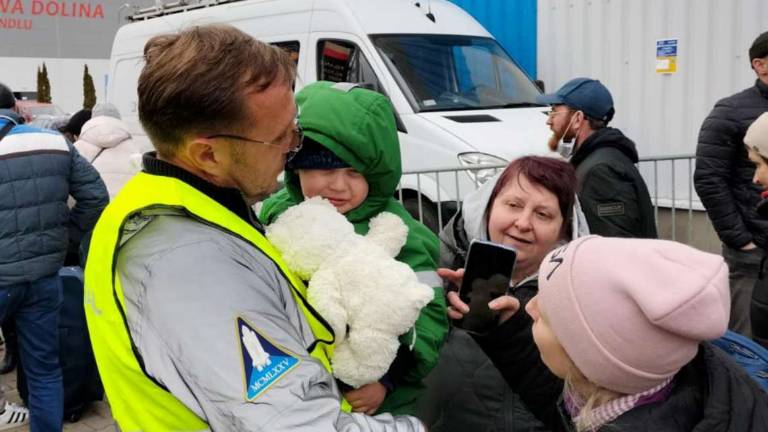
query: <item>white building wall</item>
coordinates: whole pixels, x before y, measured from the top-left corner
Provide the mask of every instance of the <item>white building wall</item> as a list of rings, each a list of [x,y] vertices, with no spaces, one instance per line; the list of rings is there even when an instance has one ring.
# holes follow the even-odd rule
[[[105,97],[109,70],[109,59],[76,59],[54,58],[2,57],[0,62],[3,66],[3,70],[0,74],[0,81],[9,86],[15,91],[30,91],[35,92],[37,88],[36,79],[36,70],[45,62],[51,87],[51,94],[52,102],[58,105],[66,112],[74,112],[82,108],[84,95],[83,88],[83,77],[84,65],[87,64],[96,90],[97,101],[105,101]]]
[[[768,29],[768,0],[538,0],[538,78],[545,81],[548,91],[553,91],[573,77],[586,76],[601,80],[612,91],[617,111],[613,124],[636,142],[641,157],[694,153],[700,125],[717,100],[752,85],[756,77],[750,67],[747,51],[755,37]],[[678,38],[677,73],[667,75],[656,73],[656,40]],[[660,166],[658,173],[659,185],[653,184],[654,174],[648,163],[641,166],[653,194],[656,189],[663,202],[672,196],[671,168]],[[675,197],[679,203],[688,201],[688,162],[680,162],[675,165]]]

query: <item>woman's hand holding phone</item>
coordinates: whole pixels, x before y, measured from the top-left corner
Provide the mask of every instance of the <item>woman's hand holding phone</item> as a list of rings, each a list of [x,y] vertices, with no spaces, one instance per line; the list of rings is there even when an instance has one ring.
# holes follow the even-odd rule
[[[500,312],[499,323],[504,322],[514,315],[520,308],[519,300],[514,297],[508,295],[504,295],[493,300],[488,303],[489,309]],[[447,293],[448,307],[448,315],[451,319],[458,320],[462,319],[470,310],[469,306],[461,300],[456,290],[452,290]],[[445,268],[440,268],[436,271],[440,277],[457,287],[461,286],[464,273],[464,269],[453,270]]]

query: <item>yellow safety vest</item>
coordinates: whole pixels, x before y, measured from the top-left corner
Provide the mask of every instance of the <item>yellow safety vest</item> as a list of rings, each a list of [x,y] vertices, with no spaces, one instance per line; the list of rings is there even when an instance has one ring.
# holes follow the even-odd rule
[[[125,222],[134,214],[144,209],[162,207],[183,208],[197,218],[230,234],[242,238],[264,253],[275,263],[290,282],[295,300],[309,324],[315,338],[310,354],[324,365],[329,372],[333,349],[334,335],[330,327],[307,302],[305,284],[289,270],[276,250],[258,230],[214,200],[176,178],[139,173],[127,183],[116,198],[107,206],[95,227],[90,246],[85,276],[85,311],[94,353],[114,418],[122,431],[196,431],[208,429],[208,425],[155,380],[147,375],[134,352],[135,348],[127,326],[124,296],[116,266],[116,255]]]

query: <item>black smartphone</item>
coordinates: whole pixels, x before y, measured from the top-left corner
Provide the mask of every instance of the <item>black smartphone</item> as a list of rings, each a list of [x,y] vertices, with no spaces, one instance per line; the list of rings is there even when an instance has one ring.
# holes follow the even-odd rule
[[[470,244],[468,252],[463,280],[459,292],[459,296],[470,308],[470,312],[455,325],[475,334],[485,334],[491,330],[497,325],[499,313],[488,308],[488,302],[508,292],[517,254],[515,248],[481,240],[473,240]]]

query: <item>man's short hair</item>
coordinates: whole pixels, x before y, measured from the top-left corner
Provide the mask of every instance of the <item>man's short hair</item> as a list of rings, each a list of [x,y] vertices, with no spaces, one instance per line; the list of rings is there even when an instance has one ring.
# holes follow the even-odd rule
[[[756,58],[764,58],[768,57],[768,30],[758,36],[753,42],[749,50],[749,54],[750,62]]]
[[[10,109],[14,107],[16,103],[15,97],[11,89],[4,84],[0,83],[0,109]]]
[[[290,85],[295,77],[295,64],[283,50],[258,41],[240,30],[228,25],[205,25],[190,28],[175,34],[155,36],[147,42],[144,48],[145,65],[139,78],[138,87],[138,101],[139,119],[160,155],[171,156],[176,153],[186,138],[192,135],[236,132],[244,129],[249,122],[245,98],[250,91],[262,92],[278,80]]]
[[[595,131],[603,128],[607,127],[608,123],[608,121],[597,119],[592,118],[588,116],[584,116],[591,129]]]

